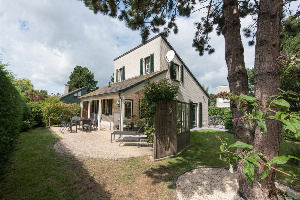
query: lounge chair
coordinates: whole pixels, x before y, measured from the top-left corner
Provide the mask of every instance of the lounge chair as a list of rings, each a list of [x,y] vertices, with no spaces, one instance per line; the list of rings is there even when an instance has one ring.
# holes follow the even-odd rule
[[[143,129],[146,123],[145,121],[142,126],[136,131],[115,131],[112,133],[111,134],[111,143],[112,141],[112,137],[114,134],[114,140],[115,138],[116,133],[118,135],[119,135],[120,142],[119,147],[123,141],[124,143],[124,139],[125,138],[121,139],[122,135],[128,135],[137,136],[144,135]]]

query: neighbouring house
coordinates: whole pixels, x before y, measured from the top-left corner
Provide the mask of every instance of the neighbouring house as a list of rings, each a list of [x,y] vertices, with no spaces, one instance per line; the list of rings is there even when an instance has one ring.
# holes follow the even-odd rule
[[[158,81],[164,78],[168,78],[172,83],[179,86],[179,93],[177,97],[178,102],[182,102],[181,106],[191,106],[193,111],[188,120],[190,124],[188,128],[195,127],[208,126],[208,102],[209,96],[205,91],[189,69],[170,44],[163,36],[157,35],[149,40],[118,57],[114,59],[114,83],[80,97],[82,113],[82,117],[90,118],[94,112],[97,114],[99,127],[103,127],[112,130],[119,126],[122,131],[125,118],[129,119],[133,114],[139,119],[143,118],[140,107],[143,96],[142,91],[147,80],[151,81]],[[171,50],[175,53],[172,60],[168,62],[165,55]],[[89,104],[83,104],[87,102]]]
[[[216,107],[230,107],[230,100],[221,98],[217,98],[216,101]],[[216,89],[216,94],[220,93],[221,92],[228,92],[229,94],[230,90],[228,85],[226,86],[217,86]]]
[[[69,86],[70,85],[66,84],[64,86],[64,92],[63,96],[60,97],[60,101],[65,103],[70,104],[75,103],[80,104],[80,100],[79,97],[80,97],[87,94],[87,86],[77,89],[71,92],[69,92]]]

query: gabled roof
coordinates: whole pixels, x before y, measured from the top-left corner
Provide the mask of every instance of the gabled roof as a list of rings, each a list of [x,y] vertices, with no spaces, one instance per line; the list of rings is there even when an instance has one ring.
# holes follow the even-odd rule
[[[107,94],[112,93],[117,93],[126,91],[140,84],[165,72],[167,72],[167,70],[162,70],[164,71],[160,71],[144,75],[143,76],[139,76],[132,78],[119,82],[113,84],[109,86],[106,86],[95,91],[89,93],[78,98],[82,99],[82,98],[95,96]]]
[[[171,45],[167,40],[162,34],[159,34],[155,36],[146,41],[144,44],[141,44],[130,50],[126,52],[120,56],[114,59],[114,61],[126,55],[143,46],[159,37],[162,37],[163,39],[167,44],[170,48],[172,50],[176,53],[175,54],[177,57],[185,67],[187,70],[191,75],[198,85],[204,92],[207,96],[209,99],[209,94],[206,92],[202,86],[194,76],[190,70],[183,61]]]
[[[84,87],[77,89],[66,94],[60,97],[60,99],[67,96],[71,94],[75,94],[74,93],[79,91],[85,88],[87,88],[87,86],[84,86]]]

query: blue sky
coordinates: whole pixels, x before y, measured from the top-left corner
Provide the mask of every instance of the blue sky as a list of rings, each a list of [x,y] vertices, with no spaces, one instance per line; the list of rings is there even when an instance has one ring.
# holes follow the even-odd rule
[[[55,93],[63,93],[63,88],[75,66],[78,65],[89,68],[94,74],[100,88],[107,85],[113,72],[113,59],[142,43],[139,35],[139,31],[133,31],[127,28],[122,21],[98,14],[96,15],[84,6],[83,2],[75,0],[18,0],[10,1],[0,0],[0,55],[3,63],[9,63],[7,69],[11,71],[19,78],[29,78],[32,82],[35,89],[43,90],[47,90],[48,94]],[[177,22],[179,29],[179,33],[175,35],[171,34],[167,39],[189,68],[200,83],[209,86],[209,92],[215,92],[216,86],[228,84],[227,79],[227,71],[224,52],[224,40],[223,36],[212,35],[211,39],[212,43],[216,50],[214,54],[200,57],[192,46],[192,41],[195,32],[194,23],[201,17],[202,13],[196,12],[189,18],[179,18]],[[252,67],[254,62],[254,47],[247,47],[247,40],[243,40],[245,47],[245,62],[247,67]],[[251,22],[249,17],[242,22],[245,24]]]

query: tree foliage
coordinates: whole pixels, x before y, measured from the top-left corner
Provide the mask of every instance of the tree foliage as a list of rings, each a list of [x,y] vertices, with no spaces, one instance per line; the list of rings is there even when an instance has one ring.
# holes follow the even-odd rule
[[[20,92],[24,94],[29,93],[35,92],[34,91],[34,87],[30,80],[27,78],[19,78],[19,79],[15,81],[16,88],[17,87],[20,91]]]
[[[292,17],[289,17],[283,24],[281,33],[280,38],[281,36],[281,46],[280,51],[281,49],[281,54],[290,53],[294,53],[300,50],[300,18],[292,20],[291,21]]]
[[[69,87],[70,92],[83,87],[87,86],[87,91],[90,92],[98,89],[97,85],[98,81],[95,81],[94,77],[94,73],[90,71],[89,70],[87,67],[76,66],[70,76],[69,75],[70,80],[68,81]]]

